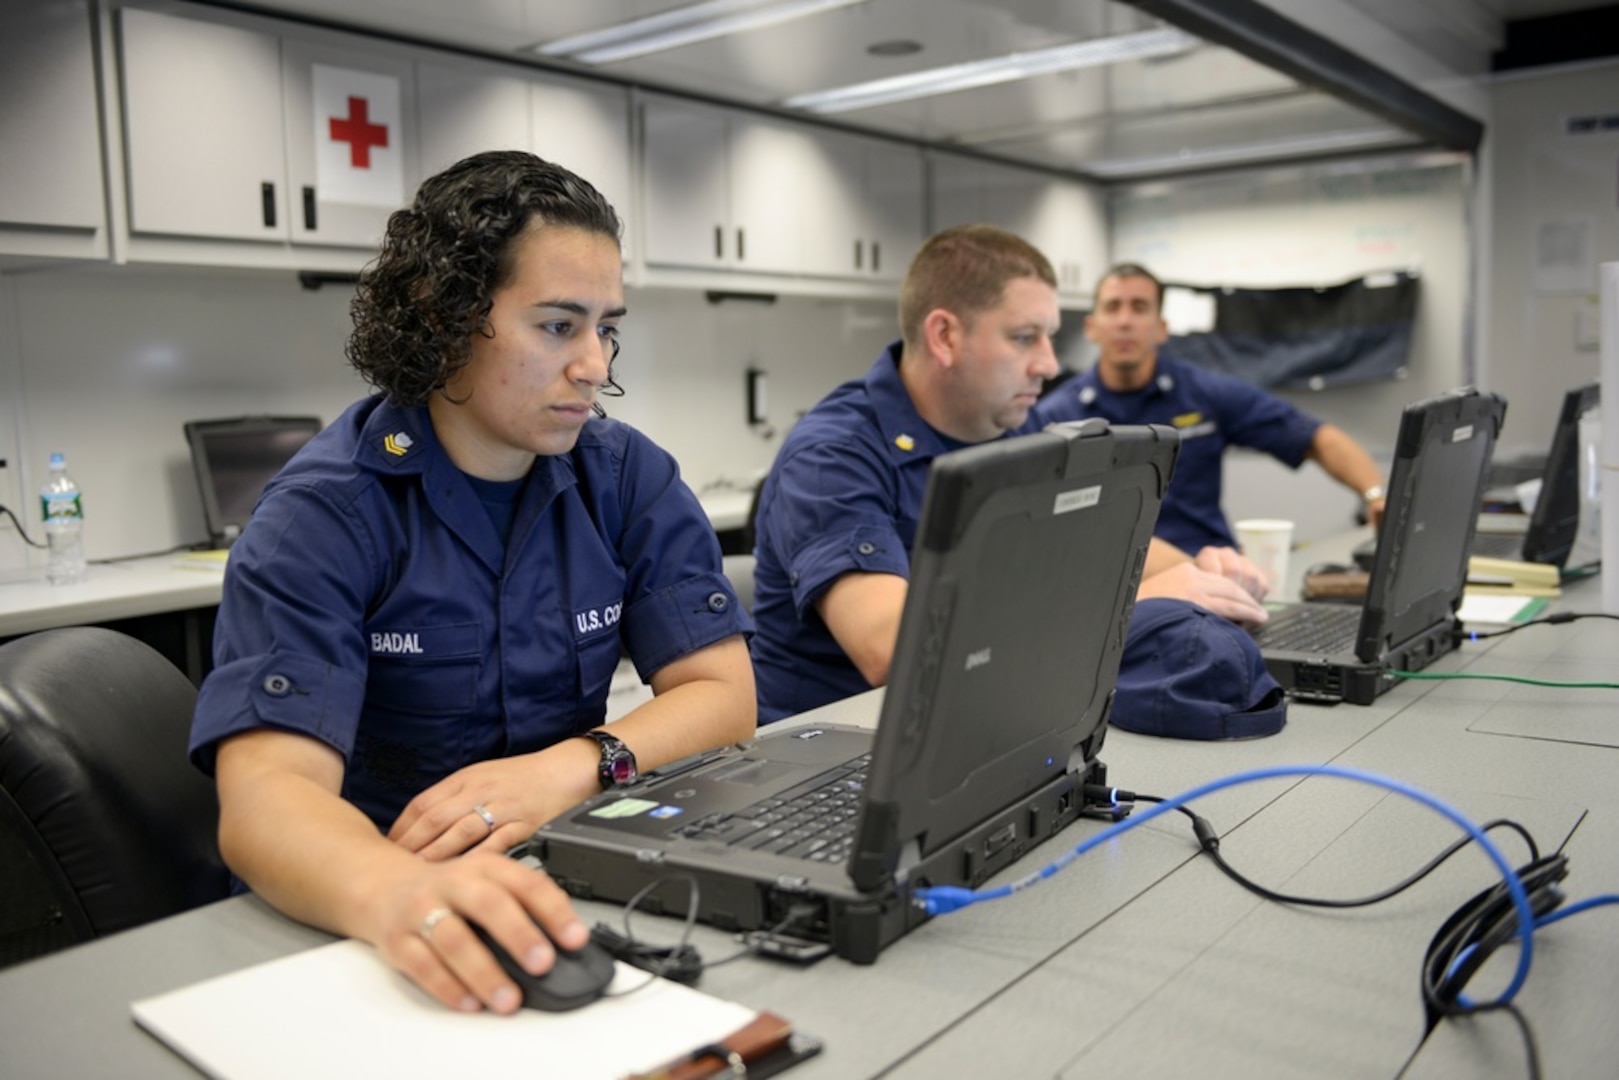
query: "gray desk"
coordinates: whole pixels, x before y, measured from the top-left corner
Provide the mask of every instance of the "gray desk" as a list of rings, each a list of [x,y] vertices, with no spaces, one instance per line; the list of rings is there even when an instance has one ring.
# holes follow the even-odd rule
[[[55,627],[104,623],[128,618],[217,606],[221,596],[222,572],[211,569],[183,569],[175,567],[175,556],[162,556],[91,566],[85,583],[53,586],[40,577],[0,583],[0,637],[11,637]]]
[[[1181,815],[1167,815],[1092,853],[1038,888],[935,920],[898,941],[870,968],[828,959],[804,970],[751,958],[709,971],[701,985],[709,993],[787,1015],[828,1042],[825,1053],[790,1074],[801,1078],[1017,1076],[1393,1076],[1411,1059],[1413,1076],[1523,1077],[1523,1056],[1516,1029],[1505,1017],[1447,1024],[1424,1043],[1417,971],[1426,941],[1453,907],[1497,877],[1482,855],[1467,852],[1396,901],[1358,912],[1320,913],[1262,903],[1226,880],[1197,853]],[[1411,681],[1367,707],[1294,706],[1283,733],[1254,742],[1198,744],[1112,732],[1102,755],[1119,785],[1166,796],[1236,772],[1269,765],[1334,762],[1394,776],[1430,791],[1476,819],[1513,815],[1552,848],[1572,830],[1570,893],[1575,899],[1619,891],[1619,808],[1613,788],[1616,738],[1598,746],[1619,701],[1611,691],[1551,690],[1500,683]],[[190,1067],[132,1024],[129,1002],[330,940],[240,897],[0,973],[0,1074],[10,1078],[76,1076],[185,1077]],[[1457,834],[1440,816],[1382,790],[1319,777],[1273,781],[1218,792],[1198,807],[1225,835],[1223,849],[1237,866],[1278,888],[1319,895],[1362,895],[1406,875]],[[1560,923],[1538,936],[1534,972],[1520,1000],[1535,1026],[1548,1077],[1611,1075],[1619,1055],[1619,1026],[1612,1023],[1611,973],[1619,959],[1613,909],[1599,909]],[[1619,626],[1596,620],[1469,644],[1437,668],[1614,680]],[[872,723],[881,699],[877,691],[824,710],[822,719]],[[1104,826],[1087,820],[1020,862],[1018,876]],[[695,943],[711,960],[735,949],[727,934],[699,927]],[[1564,608],[1592,611],[1600,594],[1594,582],[1571,591]],[[1507,977],[1499,959],[1476,985],[1480,997]],[[648,917],[637,921],[638,932],[674,934],[676,923]],[[586,919],[618,920],[606,905],[582,904]],[[1566,722],[1551,731],[1536,725],[1552,705]]]

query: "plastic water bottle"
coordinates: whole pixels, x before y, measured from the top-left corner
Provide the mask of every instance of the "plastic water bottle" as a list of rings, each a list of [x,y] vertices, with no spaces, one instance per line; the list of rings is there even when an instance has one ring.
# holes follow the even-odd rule
[[[47,578],[51,584],[71,584],[84,581],[88,573],[83,541],[83,512],[80,489],[68,473],[62,453],[52,453],[50,459],[50,475],[41,490],[42,511],[48,547]]]

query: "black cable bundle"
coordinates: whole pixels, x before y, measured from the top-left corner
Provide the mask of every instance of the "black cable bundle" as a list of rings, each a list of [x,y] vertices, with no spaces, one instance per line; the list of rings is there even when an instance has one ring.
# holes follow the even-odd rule
[[[1430,1028],[1445,1016],[1467,1015],[1481,1009],[1458,1000],[1470,979],[1499,947],[1518,935],[1517,912],[1504,881],[1476,894],[1447,919],[1432,939],[1424,958],[1422,988]],[[1568,874],[1566,855],[1557,852],[1529,863],[1515,871],[1526,892],[1533,917],[1538,920],[1561,904],[1565,896],[1558,885]]]
[[[1497,1009],[1507,1012],[1516,1021],[1525,1042],[1530,1078],[1537,1080],[1541,1075],[1538,1049],[1527,1019],[1512,1003],[1477,1005],[1460,1000],[1467,983],[1498,948],[1519,935],[1517,911],[1504,881],[1475,895],[1446,920],[1429,944],[1423,963],[1422,988],[1427,1024],[1430,1031],[1445,1017],[1465,1016]],[[1533,919],[1537,921],[1558,907],[1565,898],[1559,884],[1567,875],[1567,857],[1560,852],[1536,859],[1515,871],[1526,893]]]

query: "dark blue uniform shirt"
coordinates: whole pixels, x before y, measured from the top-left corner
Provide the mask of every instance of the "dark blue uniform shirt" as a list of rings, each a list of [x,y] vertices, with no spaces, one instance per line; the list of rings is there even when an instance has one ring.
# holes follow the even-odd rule
[[[1225,447],[1233,445],[1264,451],[1290,467],[1299,467],[1321,422],[1274,395],[1235,378],[1158,355],[1155,376],[1142,390],[1113,392],[1101,383],[1095,366],[1060,386],[1037,405],[1033,414],[1040,424],[1097,417],[1119,424],[1166,424],[1178,429],[1184,443],[1155,528],[1156,535],[1193,556],[1205,546],[1235,546],[1235,540],[1222,509],[1222,461]]]
[[[333,746],[347,761],[343,794],[386,830],[414,795],[463,766],[539,749],[603,723],[610,680],[624,650],[645,680],[669,662],[752,627],[723,573],[717,537],[671,457],[635,430],[611,420],[591,419],[571,454],[538,458],[520,494],[505,545],[467,476],[455,467],[436,438],[426,408],[398,408],[374,397],[358,403],[306,446],[268,488],[229,560],[214,641],[215,667],[201,688],[191,739],[191,758],[210,773],[219,740],[265,726],[305,734]]]
[[[763,486],[756,526],[754,616],[758,629],[751,643],[763,724],[871,689],[819,616],[814,605],[839,576],[852,571],[889,573],[908,578],[909,556],[933,458],[968,445],[937,432],[919,416],[899,376],[900,344],[889,346],[865,377],[845,382],[810,410],[789,433]],[[1039,430],[1032,422],[1017,432]]]

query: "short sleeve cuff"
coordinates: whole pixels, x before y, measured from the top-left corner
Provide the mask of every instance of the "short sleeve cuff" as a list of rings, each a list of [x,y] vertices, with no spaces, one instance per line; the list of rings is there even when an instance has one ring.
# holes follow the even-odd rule
[[[891,528],[869,525],[815,540],[804,547],[794,559],[789,575],[796,608],[802,617],[829,586],[841,575],[851,572],[886,573],[902,577],[909,576],[909,555]]]
[[[623,636],[630,655],[643,679],[675,660],[736,634],[752,635],[753,623],[728,580],[720,573],[700,574],[640,599],[626,610],[623,621]]]
[[[255,656],[233,661],[213,670],[199,694],[191,737],[190,760],[211,776],[218,744],[228,737],[258,728],[274,728],[310,736],[330,745],[347,759],[353,748],[356,724],[364,701],[365,679],[326,661],[296,654],[281,653]]]

